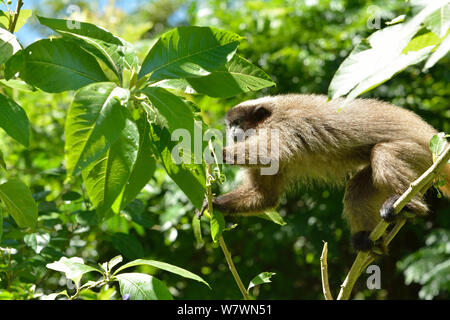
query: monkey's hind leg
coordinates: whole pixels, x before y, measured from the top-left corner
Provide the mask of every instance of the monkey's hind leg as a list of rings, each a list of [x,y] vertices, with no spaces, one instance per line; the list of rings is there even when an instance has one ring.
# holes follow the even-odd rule
[[[378,189],[387,191],[387,196],[380,209],[380,215],[386,222],[390,223],[395,221],[396,217],[393,206],[402,193],[406,191],[410,183],[419,177],[432,163],[431,156],[428,150],[416,143],[411,141],[395,141],[393,142],[377,144],[372,151],[372,155],[373,181]],[[402,219],[425,215],[429,209],[420,194],[406,204],[398,218]]]
[[[367,251],[372,250],[381,251],[386,251],[382,248],[374,248],[374,243],[368,238],[371,232],[380,220],[379,209],[387,195],[376,188],[372,180],[372,168],[368,166],[357,173],[348,181],[344,198],[344,205],[343,216],[349,224],[352,235],[352,243],[354,248],[359,251]]]

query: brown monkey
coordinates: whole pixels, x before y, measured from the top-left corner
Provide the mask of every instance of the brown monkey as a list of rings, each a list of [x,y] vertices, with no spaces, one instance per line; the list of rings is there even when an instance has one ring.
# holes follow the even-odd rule
[[[214,208],[227,214],[255,215],[277,206],[281,196],[289,186],[295,183],[308,183],[315,181],[336,185],[346,184],[343,215],[350,225],[354,247],[358,250],[369,250],[372,246],[368,236],[382,216],[387,222],[393,219],[392,204],[408,187],[410,183],[421,175],[432,163],[432,155],[429,149],[429,141],[437,131],[412,112],[385,102],[371,99],[355,99],[342,108],[344,100],[340,99],[327,102],[327,96],[290,94],[266,97],[241,103],[230,110],[226,115],[227,133],[236,136],[236,132],[254,130],[239,141],[224,148],[225,163],[234,164],[239,156],[244,157],[245,177],[242,184],[234,190],[213,199]],[[269,142],[263,156],[258,147],[256,156],[247,150],[260,146],[262,129],[275,130],[279,133],[279,143]],[[419,215],[427,213],[427,206],[422,197],[417,196],[404,209]],[[262,174],[261,167],[267,166],[267,160],[276,162],[278,170],[275,174]],[[450,183],[450,165],[446,165],[445,172]],[[276,156],[271,158],[271,151],[276,146],[278,150]]]

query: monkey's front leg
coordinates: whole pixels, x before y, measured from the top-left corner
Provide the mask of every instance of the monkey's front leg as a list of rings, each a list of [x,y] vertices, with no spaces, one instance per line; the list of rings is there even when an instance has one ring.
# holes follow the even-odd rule
[[[258,215],[268,209],[275,208],[278,204],[284,184],[283,177],[280,173],[273,175],[259,175],[259,169],[247,169],[243,184],[234,190],[226,194],[220,196],[213,199],[213,204],[214,208],[226,214]]]

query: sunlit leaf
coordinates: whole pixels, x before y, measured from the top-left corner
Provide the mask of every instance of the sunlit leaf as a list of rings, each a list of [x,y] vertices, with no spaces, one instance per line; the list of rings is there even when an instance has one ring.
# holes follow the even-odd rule
[[[128,295],[130,300],[173,300],[173,299],[169,291],[163,282],[149,275],[140,273],[124,273],[116,276],[119,283],[121,295]]]
[[[150,73],[150,80],[155,81],[166,79],[170,79],[205,76],[225,65],[231,58],[235,52],[242,38],[238,35],[234,33],[213,28],[205,27],[190,26],[188,27],[179,27],[163,34],[152,48],[145,58],[139,73],[139,79]]]
[[[120,136],[126,122],[125,117],[125,109],[123,105],[129,97],[129,91],[118,87],[112,83],[96,83],[83,88],[76,93],[74,100],[68,112],[65,130],[66,140],[65,146],[66,154],[68,175],[74,175],[76,174],[101,157],[108,149]]]
[[[0,64],[4,63],[12,56],[18,51],[22,49],[20,45],[15,36],[8,31],[1,28],[0,29]]]
[[[5,183],[0,185],[0,198],[7,209],[9,214],[13,217],[18,226],[22,228],[33,227],[36,225],[38,214],[37,206],[28,187],[20,180],[15,178],[9,180]]]
[[[208,283],[200,277],[193,273],[187,270],[164,262],[153,260],[137,259],[139,260],[132,261],[122,266],[116,270],[114,274],[116,274],[125,269],[128,268],[141,265],[147,265],[163,270],[179,275],[186,278],[198,281],[203,283],[209,287]]]
[[[271,283],[271,277],[277,273],[269,272],[262,272],[254,278],[251,281],[248,287],[247,291],[254,287],[255,286],[266,283]]]
[[[92,83],[106,81],[108,80],[94,57],[75,44],[71,42],[59,38],[57,39],[48,39],[38,40],[16,54],[6,63],[5,78],[9,81],[17,72],[19,77],[31,85],[39,88],[44,91],[53,93],[71,90],[75,90]]]
[[[25,112],[22,107],[18,105],[15,101],[4,95],[0,94],[0,127],[4,129],[10,136],[28,148],[30,139],[30,126],[28,118]]]

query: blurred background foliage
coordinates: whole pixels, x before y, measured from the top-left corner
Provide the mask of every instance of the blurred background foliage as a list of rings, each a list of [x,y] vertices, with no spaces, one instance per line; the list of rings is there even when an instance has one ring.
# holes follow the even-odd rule
[[[146,258],[161,260],[187,269],[200,275],[211,284],[212,291],[200,284],[162,273],[157,276],[166,283],[176,298],[191,299],[241,299],[221,251],[212,245],[208,234],[204,234],[204,245],[197,244],[192,231],[193,207],[161,167],[140,195],[119,215],[99,224],[79,181],[66,182],[63,167],[65,116],[73,95],[18,91],[13,94],[26,111],[32,125],[32,142],[29,149],[24,148],[0,131],[0,145],[10,174],[19,176],[30,186],[39,205],[38,232],[24,237],[10,218],[5,219],[3,237],[0,247],[5,248],[0,259],[0,298],[28,299],[64,289],[67,281],[60,274],[45,268],[46,264],[65,256],[77,256],[94,265],[121,253],[126,259]],[[243,100],[269,94],[290,93],[327,93],[328,86],[339,65],[361,38],[375,31],[373,27],[410,11],[407,2],[387,0],[372,1],[354,0],[283,0],[261,1],[222,0],[90,1],[25,1],[25,8],[32,8],[35,14],[63,18],[72,13],[77,19],[99,24],[137,46],[141,60],[161,32],[180,25],[214,26],[235,32],[247,38],[240,46],[240,54],[260,66],[278,85],[252,94],[238,96],[230,99],[193,98],[201,108],[204,120],[212,127],[224,130],[223,117],[229,108]],[[258,299],[322,299],[319,259],[324,241],[328,242],[330,287],[336,293],[355,256],[350,246],[349,231],[341,217],[343,191],[315,186],[293,190],[282,201],[279,211],[287,223],[284,227],[256,217],[226,219],[239,225],[224,235],[245,284],[262,271],[276,272],[271,284],[254,288],[252,292]],[[450,298],[450,208],[448,200],[438,198],[432,189],[427,196],[432,209],[428,217],[408,224],[395,239],[389,255],[376,261],[381,269],[381,290],[368,290],[365,284],[368,275],[363,274],[354,290],[356,299],[413,299]],[[450,71],[448,55],[426,73],[421,72],[421,66],[411,67],[366,95],[388,101],[414,111],[440,131],[450,132]],[[51,32],[32,20],[18,34],[19,40],[25,45],[35,40],[29,37],[47,37]],[[225,167],[227,182],[216,193],[228,191],[239,181],[239,169]],[[113,299],[119,297],[113,288],[106,288],[100,292],[87,292],[81,296],[86,299]],[[68,5],[78,5],[81,11],[68,11]],[[160,272],[147,267],[140,271],[151,273]]]

